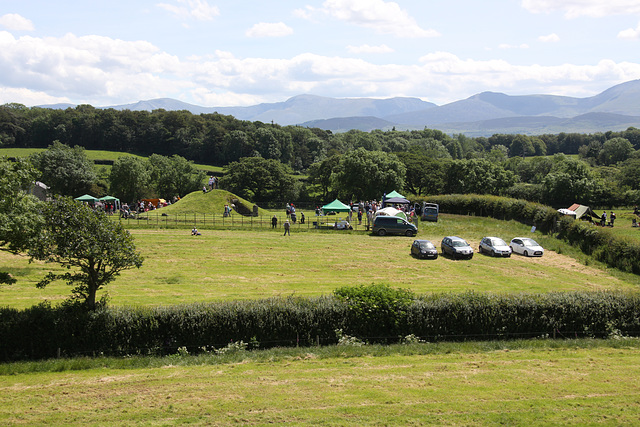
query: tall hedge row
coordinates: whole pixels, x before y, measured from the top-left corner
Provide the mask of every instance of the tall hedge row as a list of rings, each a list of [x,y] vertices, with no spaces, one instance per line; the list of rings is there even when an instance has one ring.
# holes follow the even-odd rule
[[[515,220],[528,225],[535,225],[538,230],[545,233],[556,233],[556,237],[567,241],[572,245],[579,247],[583,252],[610,266],[626,272],[640,274],[640,243],[637,239],[627,238],[613,234],[610,230],[566,217],[562,217],[555,209],[548,206],[522,200],[496,196],[466,194],[468,195],[442,195],[429,197],[427,201],[439,204],[441,212],[464,215],[473,215],[491,217],[503,220]]]
[[[281,298],[240,302],[227,302],[151,308],[106,307],[91,313],[78,308],[41,305],[24,310],[0,308],[0,361],[49,358],[59,356],[97,355],[174,354],[179,347],[186,347],[190,352],[221,347],[241,340],[257,347],[325,345],[337,342],[336,330],[372,342],[393,342],[404,336],[412,334],[429,341],[457,340],[486,340],[551,336],[572,338],[585,336],[602,337],[615,333],[640,337],[640,295],[608,292],[498,295],[470,293],[440,294],[413,298],[409,304],[388,305],[380,310],[374,303],[367,307],[359,303],[356,310],[346,301],[334,296],[315,298]]]
[[[515,220],[530,225],[535,225],[537,229],[545,233],[554,231],[558,220],[560,216],[556,209],[541,204],[518,199],[497,196],[468,194],[462,195],[444,195],[430,196],[427,201],[439,204],[441,212],[455,214],[491,217],[502,220]]]

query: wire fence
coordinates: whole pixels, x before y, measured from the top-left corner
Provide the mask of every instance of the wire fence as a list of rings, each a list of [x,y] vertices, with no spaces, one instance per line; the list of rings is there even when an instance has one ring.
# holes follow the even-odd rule
[[[283,213],[281,214],[253,216],[244,216],[234,212],[229,215],[192,213],[178,214],[164,214],[154,211],[137,214],[127,217],[120,216],[119,220],[125,228],[165,228],[184,229],[188,228],[207,229],[227,229],[231,228],[248,229],[273,229],[283,231],[285,221],[289,221],[291,231],[323,230],[335,229],[340,230],[371,231],[371,226],[365,214],[360,221],[355,213],[350,218],[348,214],[336,215],[307,216],[303,219],[300,215],[296,215],[295,221]],[[272,221],[275,215],[276,221]]]

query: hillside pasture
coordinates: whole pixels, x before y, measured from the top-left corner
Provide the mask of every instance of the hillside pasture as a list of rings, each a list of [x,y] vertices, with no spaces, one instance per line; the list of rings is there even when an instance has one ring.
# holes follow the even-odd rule
[[[5,425],[164,425],[183,424],[206,425],[258,425],[290,423],[300,425],[589,425],[597,424],[635,425],[640,417],[637,378],[640,373],[640,356],[637,339],[600,342],[590,340],[564,341],[557,344],[553,341],[470,344],[423,344],[415,345],[282,349],[235,354],[220,360],[216,355],[172,356],[161,359],[135,357],[121,361],[80,359],[0,366],[5,373],[0,374],[0,421]],[[35,371],[20,372],[31,365]],[[140,366],[125,367],[138,361]]]
[[[416,293],[474,291],[503,293],[584,290],[637,290],[640,281],[637,276],[606,269],[571,247],[551,237],[536,232],[533,236],[547,249],[543,258],[530,258],[514,255],[510,258],[494,258],[476,253],[471,261],[457,261],[441,256],[436,260],[419,260],[410,256],[410,245],[414,239],[402,236],[377,237],[363,232],[329,231],[292,231],[291,236],[283,236],[282,230],[203,230],[201,236],[190,236],[190,229],[136,229],[131,231],[145,259],[142,269],[126,271],[105,288],[113,305],[162,305],[294,295],[307,296],[327,294],[340,286],[379,283],[410,289]],[[45,300],[59,302],[68,296],[69,288],[63,283],[53,283],[43,290],[35,288],[35,284],[51,268],[60,272],[56,265],[28,264],[28,259],[1,253],[0,263],[19,280],[17,284],[0,287],[0,305],[24,308]],[[507,241],[516,236],[530,235],[530,228],[514,221],[507,222],[486,218],[444,215],[438,223],[421,223],[418,238],[432,240],[439,249],[441,239],[448,235],[458,235],[468,240],[476,251],[481,237],[490,235],[501,237]]]

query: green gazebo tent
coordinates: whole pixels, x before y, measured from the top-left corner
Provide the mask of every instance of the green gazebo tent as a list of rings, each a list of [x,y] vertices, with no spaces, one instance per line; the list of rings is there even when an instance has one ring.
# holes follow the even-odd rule
[[[334,201],[322,207],[323,214],[327,215],[325,214],[328,212],[349,212],[351,208],[347,205],[346,205],[337,199],[334,200]]]
[[[74,199],[75,200],[92,204],[95,204],[99,199],[87,194],[83,195]]]
[[[388,199],[393,198],[402,198],[404,199],[405,197],[394,190],[386,195],[387,200]]]

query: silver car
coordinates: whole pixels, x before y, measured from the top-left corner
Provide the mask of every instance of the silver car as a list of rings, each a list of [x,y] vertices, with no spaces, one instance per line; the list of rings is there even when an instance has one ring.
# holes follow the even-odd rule
[[[544,250],[536,241],[530,238],[520,237],[513,238],[510,243],[510,246],[513,252],[527,256],[543,256]]]
[[[501,239],[497,237],[484,237],[481,241],[479,247],[479,253],[485,253],[495,257],[497,256],[504,257],[510,257],[512,253],[512,249]]]

